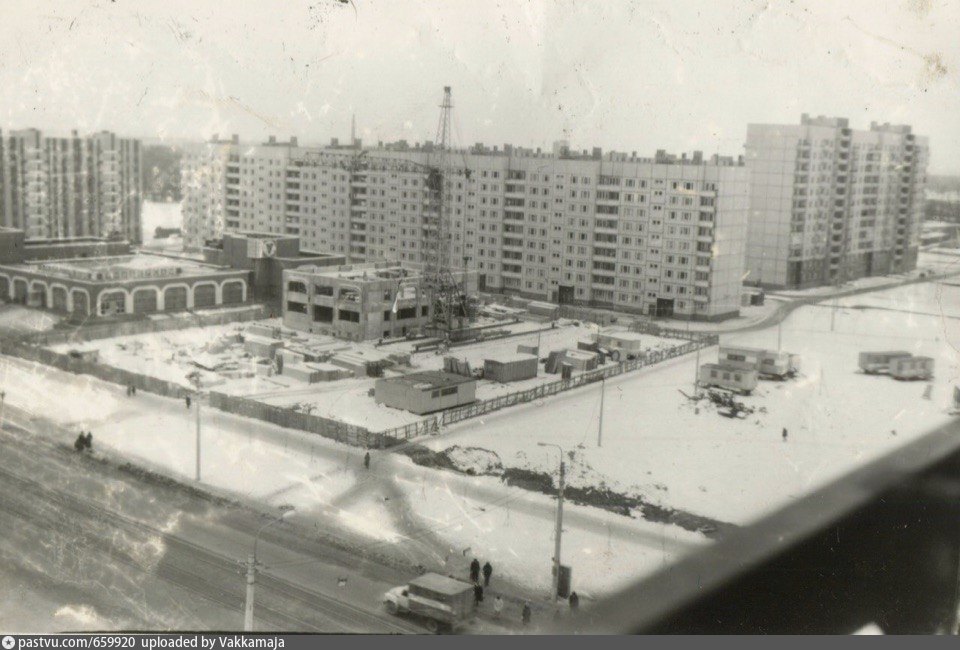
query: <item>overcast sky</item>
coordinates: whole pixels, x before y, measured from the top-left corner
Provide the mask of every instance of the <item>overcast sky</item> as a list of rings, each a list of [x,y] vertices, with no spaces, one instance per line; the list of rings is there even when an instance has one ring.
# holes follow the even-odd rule
[[[359,134],[365,141],[434,139],[443,85],[453,86],[455,142],[547,146],[566,137],[574,148],[599,147],[650,155],[657,149],[742,154],[747,122],[795,123],[803,113],[848,116],[855,128],[866,128],[871,121],[907,123],[931,139],[931,173],[960,173],[960,3],[955,0],[721,0],[646,2],[591,0],[545,2],[516,0],[313,0],[226,0],[80,1],[0,0],[0,127],[36,126],[54,133],[108,129],[136,136],[199,139],[238,132],[245,141],[294,135],[309,143],[348,138],[351,114],[356,113]]]

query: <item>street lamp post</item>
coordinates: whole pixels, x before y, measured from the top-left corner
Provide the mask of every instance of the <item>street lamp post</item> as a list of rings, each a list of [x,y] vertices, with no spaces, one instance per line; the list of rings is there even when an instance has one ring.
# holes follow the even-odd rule
[[[564,453],[562,447],[553,443],[537,442],[538,446],[545,447],[549,446],[556,447],[560,453],[557,510],[556,516],[555,545],[553,568],[553,600],[556,601],[559,596],[559,590],[560,570],[563,508],[565,472]]]
[[[254,624],[254,605],[256,576],[258,569],[257,558],[257,549],[260,536],[266,528],[282,521],[285,515],[294,510],[293,505],[281,505],[279,508],[280,514],[275,518],[262,525],[258,530],[254,538],[254,542],[252,552],[248,557],[246,564],[247,565],[246,582],[246,594],[244,616],[244,632],[252,632]]]
[[[195,480],[200,483],[201,477],[201,379],[198,372],[194,372],[188,377],[194,385],[195,390],[194,395],[194,401],[196,404],[195,419],[196,417],[195,454]]]

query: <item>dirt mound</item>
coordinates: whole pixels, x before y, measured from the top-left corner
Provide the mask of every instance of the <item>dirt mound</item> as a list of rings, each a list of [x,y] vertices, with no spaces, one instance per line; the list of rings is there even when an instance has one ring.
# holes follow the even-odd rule
[[[462,447],[455,445],[444,450],[439,454],[446,457],[454,466],[456,470],[471,475],[501,475],[503,471],[503,466],[498,454],[487,449],[476,447]]]

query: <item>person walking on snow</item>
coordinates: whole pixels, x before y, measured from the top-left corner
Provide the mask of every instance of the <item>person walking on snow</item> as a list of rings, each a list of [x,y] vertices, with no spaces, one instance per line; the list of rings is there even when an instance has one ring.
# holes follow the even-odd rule
[[[363,462],[365,469],[369,469],[370,463],[370,456],[369,452],[366,452],[363,459]]]
[[[479,605],[483,600],[483,587],[479,583],[475,584],[473,589],[474,593],[474,598],[475,606],[479,607]]]
[[[576,613],[578,609],[579,605],[579,598],[576,592],[574,591],[570,593],[568,600],[569,606],[572,613]]]
[[[503,600],[499,595],[495,598],[493,607],[494,613],[494,618],[499,619],[503,609]]]
[[[482,570],[483,575],[484,579],[484,587],[488,587],[489,585],[493,570],[492,566],[488,561],[483,565]]]
[[[785,443],[787,440],[788,436],[788,432],[786,428],[784,427],[782,431],[782,439]]]
[[[525,602],[522,609],[521,614],[521,619],[524,626],[529,625],[531,620],[532,612],[529,603]]]
[[[190,409],[191,407],[191,398],[188,394],[186,397],[185,395],[185,402],[186,408]]]
[[[472,583],[476,583],[479,581],[480,569],[480,563],[475,557],[470,564],[470,580]]]

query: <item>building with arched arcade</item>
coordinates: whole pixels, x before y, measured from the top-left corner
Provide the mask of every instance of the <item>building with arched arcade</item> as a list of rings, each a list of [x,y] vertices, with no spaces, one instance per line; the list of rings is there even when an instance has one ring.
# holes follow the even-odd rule
[[[54,259],[0,264],[0,299],[82,317],[100,317],[121,314],[143,314],[180,311],[242,304],[248,301],[250,272],[207,264],[192,260],[138,253],[123,255],[66,259]]]

